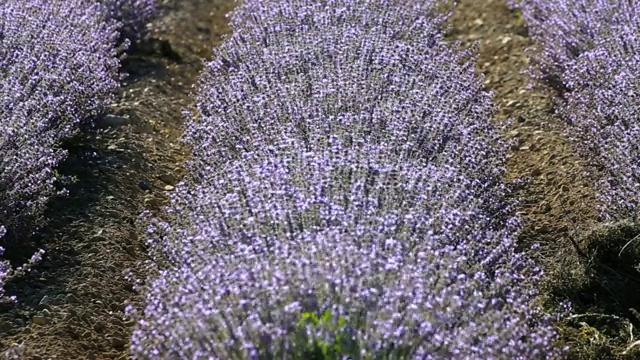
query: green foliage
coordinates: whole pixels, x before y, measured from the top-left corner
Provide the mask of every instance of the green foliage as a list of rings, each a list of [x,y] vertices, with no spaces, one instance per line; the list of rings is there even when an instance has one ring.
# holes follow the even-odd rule
[[[346,318],[343,315],[336,320],[334,316],[329,308],[320,318],[315,312],[305,312],[296,325],[297,329],[296,344],[296,354],[300,354],[302,358],[311,360],[318,359],[327,359],[325,360],[341,359],[344,357],[359,358],[359,348],[353,336],[350,332],[351,329]],[[322,339],[315,338],[311,335],[319,332],[331,334],[335,334],[335,338],[332,342],[327,342]]]
[[[53,170],[55,171],[53,172],[55,180],[61,184],[67,184],[72,183],[74,184],[80,181],[76,175],[71,176],[67,175],[61,175],[57,170]]]

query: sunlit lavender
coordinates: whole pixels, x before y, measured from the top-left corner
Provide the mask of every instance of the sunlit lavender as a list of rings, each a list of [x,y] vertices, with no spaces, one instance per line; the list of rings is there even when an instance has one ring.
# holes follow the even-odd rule
[[[482,91],[482,81],[474,75],[470,54],[456,52],[444,42],[436,2],[346,1],[297,2],[245,0],[232,17],[233,35],[217,50],[202,76],[197,94],[198,114],[189,114],[186,142],[193,146],[190,180],[177,187],[165,222],[153,218],[149,231],[151,252],[158,273],[146,285],[147,306],[128,311],[140,321],[132,339],[132,355],[141,359],[180,358],[253,359],[291,358],[364,359],[408,358],[431,359],[542,359],[560,356],[553,348],[555,334],[547,318],[540,314],[535,286],[541,272],[514,247],[521,223],[504,197],[509,193],[502,183],[506,147],[489,123],[494,113],[490,95]]]
[[[637,219],[640,189],[640,147],[639,106],[640,74],[637,70],[640,63],[640,4],[634,1],[564,1],[551,3],[531,0],[520,3],[531,32],[543,47],[543,74],[556,77],[565,89],[564,99],[559,101],[560,112],[570,125],[569,134],[576,142],[578,148],[584,157],[590,159],[591,169],[598,184],[603,219]]]
[[[66,192],[56,190],[55,168],[66,156],[66,151],[60,148],[60,142],[76,134],[80,124],[102,113],[106,105],[112,102],[120,80],[118,57],[126,46],[118,32],[124,25],[140,21],[130,17],[132,9],[151,9],[152,1],[135,3],[106,1],[110,7],[88,0],[51,1],[47,0],[0,0],[0,95],[0,118],[4,122],[0,134],[0,221],[5,241],[22,241],[44,222],[41,215],[49,199]],[[4,262],[0,275],[0,287],[11,274]],[[141,11],[147,20],[149,16]]]
[[[541,46],[540,52],[533,55],[534,68],[534,74],[541,78],[562,83],[566,81],[563,76],[572,72],[573,63],[581,54],[596,48],[601,44],[607,41],[608,34],[615,33],[615,27],[637,23],[638,19],[639,4],[635,1],[623,0],[587,0],[567,1],[523,0],[509,0],[510,5],[521,10],[532,38],[536,40]]]
[[[120,23],[118,29],[121,34],[120,40],[126,39],[130,41],[148,35],[146,25],[159,15],[159,0],[99,0],[107,9],[109,19],[114,19]]]

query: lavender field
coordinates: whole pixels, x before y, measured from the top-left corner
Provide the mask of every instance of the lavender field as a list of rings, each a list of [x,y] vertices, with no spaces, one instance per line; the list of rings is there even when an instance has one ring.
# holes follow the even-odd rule
[[[7,359],[630,359],[640,357],[640,292],[640,227],[636,218],[640,186],[637,114],[639,3],[623,0],[463,0],[455,3],[445,0],[170,0],[0,0],[0,114],[5,122],[0,139],[0,350]]]

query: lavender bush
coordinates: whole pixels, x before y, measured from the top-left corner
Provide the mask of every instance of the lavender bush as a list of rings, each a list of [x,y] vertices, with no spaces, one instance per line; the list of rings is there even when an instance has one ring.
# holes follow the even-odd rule
[[[119,30],[121,34],[121,39],[133,40],[148,36],[146,25],[159,14],[158,0],[100,0],[100,2],[106,6],[108,11],[108,18],[117,20],[120,23]]]
[[[607,34],[617,27],[638,24],[638,17],[640,6],[636,1],[628,0],[588,0],[566,1],[522,0],[511,0],[507,2],[514,8],[522,10],[522,14],[528,26],[530,35],[543,46],[533,58],[534,65],[533,74],[537,77],[558,82],[566,85],[565,75],[573,71],[573,64],[580,55],[597,47],[607,40]]]
[[[175,215],[184,214],[173,224],[156,224],[156,257],[173,264],[152,281],[144,320],[132,338],[135,358],[313,358],[310,354],[321,353],[327,358],[350,356],[354,358],[545,358],[554,354],[549,348],[553,334],[547,324],[535,322],[540,318],[531,302],[535,295],[531,285],[538,278],[534,267],[513,250],[518,221],[503,229],[493,230],[480,202],[470,197],[474,184],[455,168],[426,165],[418,160],[391,156],[392,149],[381,146],[364,146],[359,151],[333,137],[318,136],[313,151],[307,151],[305,142],[296,141],[260,158],[251,155],[228,164],[221,172],[217,186],[183,186],[173,201]],[[320,317],[329,313],[329,321],[313,326],[301,322],[307,313]]]
[[[553,77],[559,80],[566,91],[563,101],[559,101],[560,112],[571,126],[568,133],[575,140],[582,155],[592,160],[593,172],[598,183],[603,218],[609,220],[636,219],[638,211],[638,196],[640,189],[640,152],[638,145],[640,140],[638,95],[640,87],[640,74],[637,70],[640,60],[640,3],[633,1],[591,0],[554,2],[525,0],[516,5],[521,8],[535,39],[544,47],[540,60],[542,76]]]
[[[57,164],[65,158],[66,152],[59,147],[59,142],[77,133],[79,124],[101,113],[105,105],[113,101],[120,77],[117,45],[121,23],[116,22],[115,17],[137,21],[124,12],[139,6],[147,8],[152,2],[138,2],[122,9],[123,13],[114,13],[121,2],[110,2],[110,9],[95,1],[83,0],[50,1],[46,0],[0,0],[0,93],[0,118],[3,122],[0,137],[0,223],[8,234],[4,241],[16,241],[32,232],[34,225],[42,223],[41,214],[51,196],[56,195],[54,170]],[[7,264],[3,262],[0,279],[12,277]]]
[[[602,214],[604,219],[619,221],[630,219],[638,221],[640,190],[640,73],[637,68],[640,64],[640,23],[621,27],[612,28],[605,41],[597,48],[584,54],[575,62],[574,70],[565,77],[573,90],[567,97],[565,105],[561,108],[561,112],[571,125],[570,133],[577,142],[583,155],[593,159],[594,171],[598,179],[599,198],[602,204]]]
[[[500,140],[489,128],[487,119],[491,117],[490,95],[482,92],[482,85],[477,82],[469,54],[456,52],[442,41],[441,27],[446,17],[435,11],[438,1],[402,2],[380,8],[380,1],[300,3],[285,5],[248,1],[236,11],[234,35],[216,51],[216,60],[209,63],[201,79],[198,94],[198,109],[202,119],[192,119],[185,138],[193,147],[195,156],[190,168],[203,182],[221,164],[248,151],[255,151],[292,137],[303,137],[312,132],[332,133],[341,132],[355,142],[385,143],[391,148],[433,161],[467,167],[466,172],[482,179],[499,179],[501,149],[492,145]],[[500,197],[501,186],[492,180],[486,183],[478,181],[477,194],[488,201],[487,206],[498,207],[503,205],[491,203]],[[486,139],[479,143],[475,139],[484,135]],[[262,14],[255,20],[251,14]],[[437,103],[439,111],[432,110]]]
[[[74,134],[80,121],[98,113],[107,102],[111,101],[118,79],[118,62],[115,51],[115,41],[118,35],[115,22],[105,22],[106,10],[103,6],[81,0],[58,2],[42,0],[1,0],[0,5],[0,79],[0,115],[4,125],[0,133],[0,151],[3,155],[0,159],[0,223],[7,227],[11,240],[27,234],[33,225],[40,222],[40,215],[50,197],[56,194],[54,168],[67,154],[57,146],[61,140]]]
[[[232,15],[233,33],[206,68],[198,88],[198,117],[190,116],[185,140],[193,146],[192,178],[175,189],[167,223],[154,218],[149,229],[151,252],[159,272],[147,284],[147,306],[132,339],[132,355],[141,359],[179,358],[254,359],[290,358],[419,359],[533,359],[559,356],[551,345],[555,335],[547,319],[539,313],[534,285],[541,273],[514,247],[520,224],[504,197],[508,192],[502,184],[506,148],[488,121],[493,114],[490,94],[484,93],[468,54],[455,52],[442,41],[442,16],[436,14],[437,2],[351,1],[246,1]]]

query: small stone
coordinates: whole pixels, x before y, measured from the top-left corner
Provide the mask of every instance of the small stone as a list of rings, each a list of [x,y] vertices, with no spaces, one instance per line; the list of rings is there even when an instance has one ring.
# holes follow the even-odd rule
[[[35,316],[32,318],[32,322],[37,325],[42,326],[50,323],[51,321],[52,320],[48,318],[43,316]]]
[[[140,181],[138,185],[142,190],[147,191],[151,190],[151,186],[146,182],[144,181]]]
[[[99,119],[95,122],[98,127],[116,127],[125,125],[129,123],[129,116],[121,116],[112,114],[108,114],[103,117]]]
[[[145,206],[147,206],[155,208],[159,207],[160,203],[159,200],[152,196],[148,196],[150,197],[145,197],[144,202]]]
[[[164,174],[159,176],[158,175],[158,179],[168,185],[176,186],[175,185],[177,181],[177,180],[175,176],[171,174]]]
[[[138,241],[139,239],[138,233],[136,231],[132,230],[130,230],[128,234],[129,236],[129,240],[134,241]]]
[[[168,185],[167,184],[164,188],[165,191],[170,191],[174,189],[174,186]]]
[[[69,303],[74,304],[79,302],[78,298],[73,294],[69,293],[70,294],[67,294],[65,298],[67,303]]]
[[[134,257],[136,256],[136,252],[134,246],[128,245],[130,246],[126,246],[126,251],[130,256]]]

